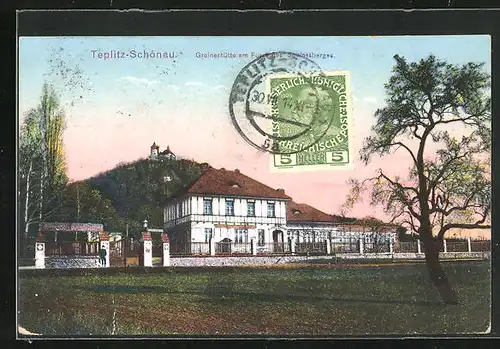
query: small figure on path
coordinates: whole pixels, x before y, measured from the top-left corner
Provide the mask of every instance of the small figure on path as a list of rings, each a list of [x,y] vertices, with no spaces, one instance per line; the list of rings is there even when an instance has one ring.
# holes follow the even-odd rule
[[[102,266],[106,266],[106,256],[107,252],[105,248],[101,247],[100,252],[99,250],[100,261],[100,265]]]

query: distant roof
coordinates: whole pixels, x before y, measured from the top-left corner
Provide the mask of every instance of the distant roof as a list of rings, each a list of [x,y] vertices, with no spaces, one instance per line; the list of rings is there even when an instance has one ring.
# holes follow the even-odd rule
[[[159,149],[159,147],[160,146],[156,145],[155,141],[151,147],[151,149]]]
[[[287,221],[292,222],[316,222],[335,223],[339,223],[340,221],[339,217],[330,215],[323,212],[309,205],[301,203],[297,203],[291,200],[287,205]]]
[[[55,222],[41,222],[40,224],[39,231],[43,232],[50,231],[58,231],[73,232],[77,231],[84,232],[88,231],[95,232],[103,232],[103,224],[89,223],[77,223]]]
[[[175,156],[175,155],[170,149],[168,145],[167,148],[167,149],[162,152],[159,153],[162,155],[167,155],[171,154]]]
[[[247,197],[264,198],[284,199],[288,200],[292,199],[281,189],[274,189],[243,174],[237,169],[233,171],[227,170],[223,168],[217,169],[208,167],[198,180],[193,183],[189,188],[183,190],[175,195],[177,197],[187,193],[192,194],[203,194]]]

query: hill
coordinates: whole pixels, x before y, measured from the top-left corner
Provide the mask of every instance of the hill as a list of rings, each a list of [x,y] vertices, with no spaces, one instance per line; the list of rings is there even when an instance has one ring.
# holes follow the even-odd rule
[[[63,194],[63,199],[57,212],[51,216],[51,221],[80,222],[88,222],[103,223],[106,231],[124,231],[128,222],[131,233],[139,232],[143,221],[147,219],[150,227],[159,228],[163,227],[163,207],[167,200],[177,191],[192,184],[201,175],[208,164],[200,164],[192,160],[182,159],[174,160],[152,161],[148,159],[142,159],[129,163],[123,163],[112,169],[85,180],[71,183],[66,188]]]

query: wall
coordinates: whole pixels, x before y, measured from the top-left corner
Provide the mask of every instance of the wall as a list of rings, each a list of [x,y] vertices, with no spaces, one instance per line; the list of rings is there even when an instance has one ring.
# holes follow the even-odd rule
[[[398,260],[425,259],[424,254],[410,253],[400,253],[392,255],[388,253],[382,254],[365,254],[362,256],[356,253],[347,253],[343,254],[314,256],[294,256],[290,255],[280,256],[224,257],[170,257],[171,266],[228,266],[251,265],[270,265],[275,264],[298,263],[310,261],[317,259],[340,259],[351,260],[374,259],[391,259]],[[98,256],[80,256],[78,257],[48,257],[45,259],[46,269],[65,269],[88,268],[100,268]],[[445,259],[483,259],[487,260],[491,259],[491,252],[474,252],[470,253],[464,252],[450,252],[448,253],[440,253],[440,258]],[[154,264],[159,267],[160,260],[158,257]]]
[[[53,269],[62,268],[66,269],[73,268],[95,268],[100,267],[99,260],[99,256],[77,256],[79,257],[71,256],[60,256],[56,257],[45,257],[45,267],[48,269]]]
[[[316,256],[272,256],[250,257],[170,257],[171,266],[187,267],[190,266],[229,266],[252,265],[267,265],[278,264],[297,263],[311,261],[318,259],[325,259],[332,258],[351,260],[358,259],[398,259],[402,260],[413,259],[424,259],[424,255],[415,253],[401,254],[366,254],[362,256],[354,254],[338,254],[335,256],[330,255]],[[488,252],[478,252],[474,253],[440,253],[442,259],[484,259],[489,260],[492,255]]]

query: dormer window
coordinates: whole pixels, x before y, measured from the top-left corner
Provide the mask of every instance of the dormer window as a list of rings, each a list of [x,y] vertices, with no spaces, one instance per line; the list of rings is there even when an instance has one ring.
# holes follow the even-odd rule
[[[241,188],[241,186],[236,182],[232,181],[228,184],[230,185],[234,188]]]
[[[297,216],[301,214],[301,211],[297,209],[294,209],[293,211],[293,215]]]

